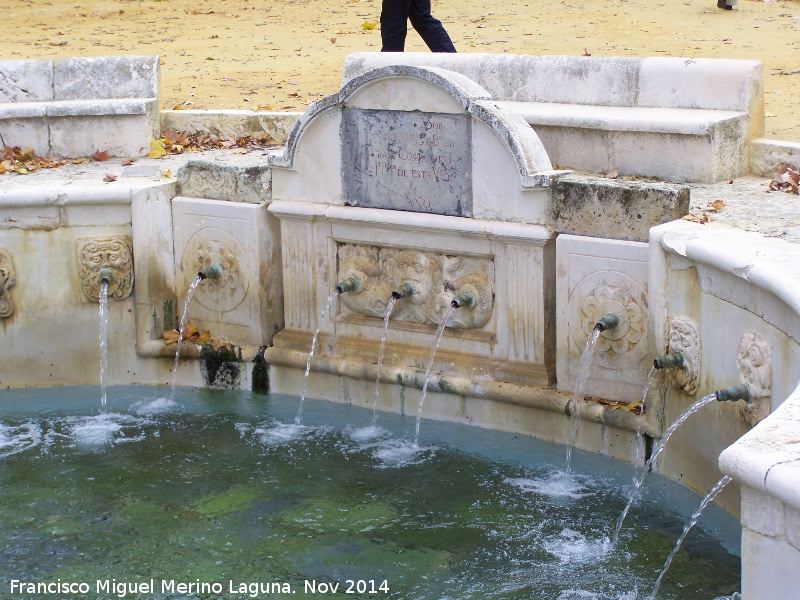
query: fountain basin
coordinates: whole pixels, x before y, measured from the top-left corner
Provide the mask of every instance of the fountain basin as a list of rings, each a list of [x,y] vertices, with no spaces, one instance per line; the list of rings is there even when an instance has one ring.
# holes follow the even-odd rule
[[[652,477],[616,552],[610,552],[607,538],[630,481],[631,468],[607,458],[586,453],[575,456],[581,475],[567,477],[559,470],[564,448],[537,439],[425,420],[418,448],[409,447],[415,419],[382,414],[377,431],[367,410],[309,400],[303,426],[292,425],[298,398],[242,392],[179,389],[173,402],[155,388],[110,388],[108,414],[96,414],[97,387],[0,391],[0,408],[3,499],[0,514],[4,587],[14,580],[45,582],[89,582],[93,598],[114,595],[95,592],[96,581],[147,585],[153,580],[156,593],[128,597],[156,596],[172,581],[222,585],[224,598],[242,582],[288,585],[298,598],[314,598],[305,582],[339,583],[342,592],[351,580],[388,586],[375,597],[437,600],[448,594],[460,598],[485,598],[501,592],[506,598],[633,598],[648,591],[683,522],[700,499],[664,477]],[[702,600],[734,590],[738,583],[738,522],[717,507],[706,513],[686,547],[693,560],[675,566],[663,584],[663,599]]]

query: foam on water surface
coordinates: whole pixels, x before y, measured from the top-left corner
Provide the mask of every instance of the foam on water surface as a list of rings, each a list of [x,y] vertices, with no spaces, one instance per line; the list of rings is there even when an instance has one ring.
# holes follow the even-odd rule
[[[536,478],[511,478],[507,482],[524,492],[530,492],[547,496],[569,498],[574,500],[581,499],[589,493],[589,486],[593,483],[590,478],[578,474],[557,470],[548,473]]]
[[[42,439],[42,431],[38,424],[32,422],[28,422],[17,426],[11,426],[0,423],[0,459],[34,448],[40,444]]]

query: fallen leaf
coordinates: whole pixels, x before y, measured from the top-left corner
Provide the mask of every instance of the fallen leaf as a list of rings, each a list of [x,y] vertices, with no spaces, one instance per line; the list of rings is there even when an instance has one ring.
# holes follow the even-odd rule
[[[616,168],[608,172],[604,175],[605,178],[614,179],[618,178],[619,174],[619,170],[620,169]]]
[[[692,214],[686,215],[681,218],[690,222],[694,222],[700,224],[707,224],[710,220],[706,213],[702,213],[701,215],[696,215]]]
[[[160,170],[159,172],[163,177],[168,178],[172,176],[172,171],[168,169],[164,169],[166,170]]]
[[[176,105],[172,107],[172,110],[184,110],[181,105]]]
[[[589,57],[591,56],[591,52],[587,49],[585,47],[584,52],[585,53],[581,56],[587,57]]]
[[[110,155],[109,155],[107,150],[101,151],[97,150],[91,156],[92,159],[96,161],[102,162],[106,161],[110,159]]]
[[[136,159],[126,159],[121,162],[122,166],[129,166],[133,165],[136,161]]]
[[[104,182],[112,182],[117,180],[119,178],[115,175],[111,174],[106,174],[104,178],[103,179]]]
[[[641,405],[641,401],[635,400],[629,403],[625,404],[617,404],[612,406],[612,410],[622,410],[626,412],[634,412],[639,413]]]
[[[726,206],[723,200],[717,200],[713,202],[709,202],[705,208],[717,212]]]
[[[776,173],[769,185],[768,190],[775,191],[783,191],[789,193],[799,194],[800,182],[800,170],[790,166],[784,166],[780,172]]]
[[[335,38],[330,38],[330,43],[332,44],[336,44],[337,38],[333,37]]]
[[[164,147],[165,138],[162,138],[151,141],[151,149],[147,156],[149,158],[158,158],[167,154],[167,153]]]
[[[161,333],[161,339],[165,341],[167,345],[178,343],[177,342],[180,337],[178,330],[172,329],[174,330],[168,330]]]
[[[48,45],[57,47],[66,46],[68,42],[67,41],[63,41],[61,42],[50,42]]]
[[[362,22],[361,28],[364,30],[374,30],[377,24],[377,22],[370,22],[366,19],[363,24]]]

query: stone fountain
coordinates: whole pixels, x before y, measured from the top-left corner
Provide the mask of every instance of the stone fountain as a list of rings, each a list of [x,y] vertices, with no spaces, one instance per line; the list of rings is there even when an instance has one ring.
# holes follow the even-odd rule
[[[743,598],[791,598],[800,559],[800,456],[796,448],[800,407],[800,273],[797,244],[722,225],[701,225],[678,220],[689,211],[689,182],[713,184],[748,172],[748,150],[763,131],[763,86],[760,65],[747,61],[497,56],[357,55],[348,59],[342,90],[315,103],[297,120],[281,150],[267,155],[182,157],[118,169],[118,181],[101,182],[102,172],[66,167],[63,175],[33,174],[0,187],[0,315],[5,354],[0,365],[0,381],[7,386],[96,383],[96,307],[101,267],[116,273],[109,286],[109,383],[167,384],[175,350],[161,334],[175,328],[187,288],[199,270],[211,263],[220,265],[220,277],[201,289],[187,316],[219,343],[185,344],[178,385],[250,388],[298,394],[315,329],[322,329],[312,362],[306,396],[372,407],[385,311],[392,292],[407,284],[414,292],[397,301],[389,322],[377,408],[415,415],[430,347],[445,308],[466,291],[475,301],[457,311],[436,355],[423,415],[565,442],[570,422],[567,412],[582,347],[596,320],[611,311],[620,325],[601,334],[587,387],[577,448],[633,461],[639,418],[624,408],[641,398],[641,386],[654,357],[679,351],[685,360],[648,399],[641,462],[669,423],[701,395],[742,383],[754,402],[715,403],[685,424],[655,465],[660,473],[704,494],[725,473],[735,478],[716,501],[743,519]],[[104,114],[59,115],[49,98],[26,99],[6,93],[10,105],[24,100],[43,103],[41,120],[98,119]],[[319,315],[334,286],[350,277],[360,285],[339,297],[327,321]],[[556,167],[553,162],[579,170],[606,171],[615,166],[632,179],[601,178]],[[0,67],[19,76],[46,71],[13,61]]]

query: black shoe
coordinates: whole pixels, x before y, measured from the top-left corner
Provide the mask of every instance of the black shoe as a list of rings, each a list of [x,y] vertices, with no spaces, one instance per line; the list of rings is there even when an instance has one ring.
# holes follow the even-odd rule
[[[726,0],[718,0],[717,3],[717,7],[723,9],[728,10],[732,10],[733,6],[726,3]]]

